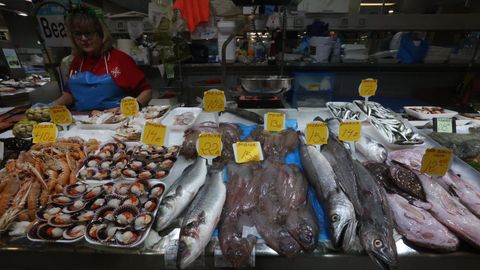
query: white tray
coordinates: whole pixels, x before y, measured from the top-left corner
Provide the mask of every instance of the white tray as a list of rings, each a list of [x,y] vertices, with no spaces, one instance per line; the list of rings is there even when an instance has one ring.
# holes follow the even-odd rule
[[[451,118],[457,115],[459,113],[458,112],[445,109],[444,108],[445,113],[438,114],[434,114],[422,113],[415,111],[412,109],[418,108],[420,109],[426,107],[435,107],[433,106],[405,106],[404,109],[408,115],[409,115],[418,119],[423,119],[423,120],[427,119],[440,118]]]
[[[202,110],[201,108],[195,107],[180,107],[174,109],[170,111],[162,121],[162,124],[169,127],[171,129],[175,131],[182,131],[187,129],[193,126]],[[175,125],[173,124],[175,116],[181,114],[187,112],[192,112],[194,116],[193,122],[188,125]]]

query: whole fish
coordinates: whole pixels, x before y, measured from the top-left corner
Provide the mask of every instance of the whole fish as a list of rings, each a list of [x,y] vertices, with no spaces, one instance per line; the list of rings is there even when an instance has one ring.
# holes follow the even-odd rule
[[[301,143],[300,147],[302,164],[304,168],[307,179],[314,188],[318,199],[322,202],[328,214],[329,226],[332,243],[336,249],[342,245],[342,240],[347,242],[350,240],[344,238],[345,234],[344,233],[348,226],[356,221],[353,205],[338,185],[336,181],[336,175],[332,167],[321,151],[317,150],[314,146],[306,145],[305,143]]]
[[[425,191],[427,200],[433,206],[429,211],[436,219],[448,228],[459,237],[468,242],[480,250],[480,219],[469,211],[464,205],[459,202],[457,198],[451,196],[448,192],[429,176],[422,174],[418,174],[419,178],[421,181]]]
[[[358,191],[360,201],[360,205],[354,205],[355,209],[359,209],[358,213],[359,225],[359,237],[365,250],[372,260],[384,269],[390,269],[390,266],[396,267],[397,263],[397,254],[396,245],[393,236],[393,223],[390,210],[387,203],[384,190],[378,185],[373,177],[365,167],[357,161],[354,161],[354,165]]]
[[[392,151],[388,155],[386,163],[390,165],[395,165],[396,163],[400,163],[404,165],[413,170],[420,171],[421,165],[421,161],[426,149],[422,147],[416,147],[412,148],[405,149]]]
[[[387,198],[392,212],[396,230],[410,242],[415,245],[437,251],[450,252],[457,250],[459,243],[459,239],[453,234],[443,225],[438,221],[425,209],[412,205],[404,198],[397,194],[387,194]]]
[[[363,134],[362,135],[359,141],[355,142],[355,146],[358,151],[369,161],[371,161],[383,163],[387,158],[387,152],[384,146],[367,135]]]
[[[224,112],[227,112],[233,114],[237,116],[245,119],[257,124],[261,124],[260,125],[264,124],[264,117],[254,112],[243,109],[237,108],[233,108],[225,107]]]
[[[182,173],[182,174],[168,190],[163,199],[159,207],[156,223],[156,230],[161,231],[170,225],[188,206],[204,183],[207,175],[207,166],[206,159],[198,157],[195,162],[187,167]]]
[[[223,171],[214,171],[209,174],[207,182],[198,193],[189,208],[185,216],[180,233],[179,243],[178,247],[177,264],[180,269],[188,267],[203,251],[211,239],[213,231],[219,220],[226,197],[226,189],[223,180]]]
[[[453,171],[449,170],[445,176],[438,178],[438,183],[446,190],[453,194],[455,196],[459,198],[460,202],[466,206],[470,211],[478,217],[480,217],[480,189],[476,186],[469,183],[465,180],[454,173]]]

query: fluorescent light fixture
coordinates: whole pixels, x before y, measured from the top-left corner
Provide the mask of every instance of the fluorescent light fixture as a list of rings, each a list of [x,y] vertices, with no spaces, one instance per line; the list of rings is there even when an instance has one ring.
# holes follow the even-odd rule
[[[393,14],[394,12],[394,10],[388,10],[389,15],[390,14]]]
[[[0,1],[0,6],[6,6],[6,4],[1,2]]]
[[[19,12],[18,10],[17,15],[26,17],[27,15],[28,17],[28,14],[20,11]]]
[[[372,3],[368,2],[370,3],[360,3],[360,6],[365,7],[374,7],[389,6],[393,6],[397,4],[398,3],[391,2],[387,2],[383,4],[384,3]]]
[[[32,2],[32,0],[24,0],[27,2]]]

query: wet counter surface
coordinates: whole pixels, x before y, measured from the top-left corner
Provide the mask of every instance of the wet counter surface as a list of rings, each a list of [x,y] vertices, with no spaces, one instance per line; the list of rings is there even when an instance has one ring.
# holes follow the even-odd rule
[[[26,238],[16,239],[10,239],[4,236],[0,241],[0,270],[21,269],[174,269],[175,261],[173,249],[178,238],[178,228],[170,231],[168,236],[159,241],[158,236],[149,238],[150,242],[142,247],[134,249],[100,248],[89,245],[83,240],[74,244],[45,244],[29,242]],[[278,256],[275,252],[262,243],[257,243],[255,250],[255,256],[250,257],[252,264],[258,269],[381,269],[366,255],[351,255],[318,249],[312,254],[303,254],[293,259]],[[397,240],[397,246],[399,257],[398,269],[477,269],[480,264],[480,253],[463,243],[458,252],[445,254],[426,252],[412,249],[401,240]],[[226,260],[219,253],[218,245],[213,240],[204,254],[189,269],[233,268],[226,267]],[[330,116],[326,108],[309,108],[307,109],[290,109],[280,110],[286,113],[287,118],[297,119],[299,130],[303,130],[306,124],[316,116],[327,118]],[[476,185],[480,185],[480,179],[477,172],[468,168],[464,169],[460,161],[456,159],[453,165],[456,169],[461,169],[463,174],[470,175],[469,179],[474,179]],[[226,113],[220,117],[220,121],[249,124],[248,122],[230,114]],[[213,121],[214,117],[210,114],[202,113],[196,122]],[[427,138],[427,144],[432,147],[436,144]],[[260,114],[267,113],[269,109],[255,111]],[[173,136],[181,134],[170,134]]]

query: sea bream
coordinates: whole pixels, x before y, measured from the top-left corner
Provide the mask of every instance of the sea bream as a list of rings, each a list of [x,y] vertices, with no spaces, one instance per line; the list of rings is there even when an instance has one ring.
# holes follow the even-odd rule
[[[304,168],[307,179],[314,188],[318,199],[322,202],[328,214],[329,226],[332,244],[336,248],[340,248],[343,241],[350,242],[350,239],[343,239],[348,226],[356,226],[354,207],[345,194],[338,185],[336,181],[336,175],[332,167],[321,151],[312,146],[302,143],[300,147],[302,164]],[[353,246],[349,245],[345,248],[349,249]],[[350,250],[344,250],[348,252]]]
[[[207,166],[206,159],[198,157],[194,163],[190,165],[183,171],[181,175],[168,190],[161,203],[157,214],[156,227],[155,226],[156,231],[161,231],[167,227],[186,209],[197,193],[200,188],[204,185],[207,174]]]
[[[458,249],[459,239],[437,220],[425,209],[431,209],[431,205],[426,203],[418,202],[426,208],[418,207],[410,203],[404,198],[397,194],[387,194],[387,198],[392,212],[396,230],[407,240],[415,245],[436,251],[445,252],[452,252]]]
[[[393,236],[393,222],[390,209],[387,202],[385,192],[376,182],[374,178],[366,168],[359,161],[354,161],[354,165],[360,204],[354,206],[358,214],[359,226],[359,237],[365,250],[372,260],[384,269],[390,269],[391,266],[396,267],[397,263],[397,254],[396,245]]]
[[[452,196],[434,180],[429,176],[422,174],[418,174],[419,177],[425,190],[427,201],[431,203],[432,207],[429,211],[435,218],[453,232],[459,237],[476,247],[480,249],[480,219],[469,211],[464,205],[459,202],[457,198]]]
[[[226,189],[223,180],[223,171],[214,171],[209,174],[206,182],[197,195],[188,209],[184,219],[180,233],[178,248],[177,264],[180,269],[188,267],[203,251],[211,239],[213,231],[219,220],[226,197]]]

